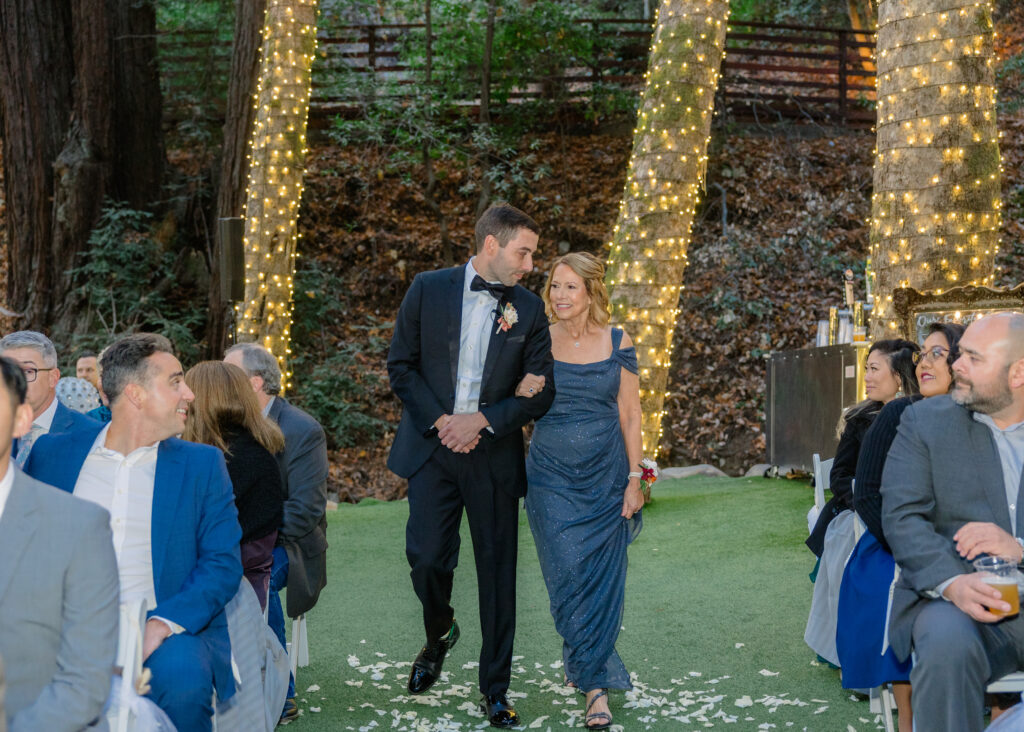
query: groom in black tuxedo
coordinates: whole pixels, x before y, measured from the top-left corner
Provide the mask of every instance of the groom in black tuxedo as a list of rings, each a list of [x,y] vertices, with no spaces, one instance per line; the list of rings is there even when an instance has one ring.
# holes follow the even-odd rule
[[[465,266],[417,274],[400,307],[388,358],[390,386],[403,403],[403,414],[388,460],[389,469],[408,480],[409,515],[406,544],[413,585],[423,607],[427,643],[415,660],[409,680],[409,693],[416,694],[429,690],[440,674],[444,658],[460,635],[450,600],[460,541],[458,532],[464,507],[468,517],[477,568],[482,639],[479,675],[485,710],[492,726],[512,727],[520,720],[507,698],[515,624],[515,590],[519,499],[526,491],[522,426],[546,413],[554,397],[553,364],[548,324],[542,300],[516,283],[533,268],[532,257],[538,245],[539,227],[527,214],[507,204],[490,207],[476,224],[476,254]],[[513,395],[518,382],[529,372],[545,378],[540,393],[529,399]]]

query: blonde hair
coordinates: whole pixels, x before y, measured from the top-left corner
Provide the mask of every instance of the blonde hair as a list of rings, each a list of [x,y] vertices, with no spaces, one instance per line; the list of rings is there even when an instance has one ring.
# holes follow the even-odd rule
[[[280,428],[271,420],[263,416],[258,400],[244,371],[236,366],[219,361],[205,361],[194,366],[185,375],[185,382],[195,395],[195,400],[190,410],[183,435],[186,440],[215,446],[229,454],[224,432],[233,427],[239,427],[250,432],[259,444],[272,453],[278,453],[284,448],[285,440]]]
[[[603,262],[594,255],[584,252],[572,252],[557,258],[552,264],[543,293],[546,314],[550,322],[555,323],[558,319],[550,300],[550,292],[554,273],[558,266],[565,265],[583,279],[586,291],[591,300],[588,320],[600,326],[606,325],[610,319],[608,294],[604,282],[605,270]]]

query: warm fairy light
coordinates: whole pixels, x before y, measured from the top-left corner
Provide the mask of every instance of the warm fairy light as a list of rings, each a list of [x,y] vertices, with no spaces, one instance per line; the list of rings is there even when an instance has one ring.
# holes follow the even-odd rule
[[[236,306],[240,340],[259,341],[278,358],[284,378],[284,386],[290,386],[291,372],[288,367],[294,272],[298,238],[297,219],[302,194],[312,62],[315,57],[317,0],[267,0],[262,38],[260,73],[254,98],[255,120],[249,155],[250,168],[245,215],[246,225],[244,238],[246,282],[244,302]]]
[[[628,176],[607,260],[606,281],[610,296],[613,324],[624,324],[636,347],[640,371],[640,388],[643,411],[643,453],[655,454],[660,442],[672,341],[694,214],[704,183],[714,98],[719,79],[729,8],[727,0],[665,0],[659,5],[638,119]]]
[[[1000,186],[1001,168],[996,121],[992,2],[960,0],[961,8],[944,4],[941,9],[926,0],[883,0],[879,3],[877,140],[868,267],[877,293],[872,314],[876,337],[894,332],[889,293],[896,287],[911,286],[923,292],[938,292],[962,284],[989,286],[994,284],[1001,218]]]

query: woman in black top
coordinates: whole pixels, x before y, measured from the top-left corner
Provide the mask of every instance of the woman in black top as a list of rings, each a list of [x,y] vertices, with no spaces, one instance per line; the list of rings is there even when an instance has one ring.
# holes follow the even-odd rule
[[[838,605],[837,650],[843,671],[843,687],[852,689],[869,688],[892,682],[901,732],[912,730],[911,693],[909,681],[910,663],[901,663],[885,645],[885,631],[888,612],[889,589],[894,580],[895,564],[882,530],[882,497],[880,491],[882,475],[888,452],[895,438],[903,411],[917,400],[948,393],[953,383],[952,364],[958,356],[958,344],[964,329],[962,325],[950,323],[933,323],[921,351],[915,355],[916,371],[920,394],[893,400],[883,407],[864,437],[857,464],[854,503],[856,511],[868,530],[856,546],[845,567]]]
[[[919,349],[915,343],[900,339],[892,339],[875,342],[868,352],[865,375],[866,399],[846,410],[839,424],[839,442],[830,474],[829,485],[833,497],[823,508],[806,543],[818,558],[822,555],[826,531],[830,522],[843,511],[853,509],[852,485],[863,438],[884,404],[900,396],[918,392],[913,358]]]
[[[283,516],[284,490],[275,454],[284,449],[284,438],[278,426],[263,415],[251,386],[244,372],[236,366],[217,361],[200,362],[186,373],[185,382],[195,395],[183,435],[185,439],[215,446],[224,451],[228,471],[232,483],[242,536],[240,547],[244,574],[256,592],[261,608],[265,607],[274,547]]]

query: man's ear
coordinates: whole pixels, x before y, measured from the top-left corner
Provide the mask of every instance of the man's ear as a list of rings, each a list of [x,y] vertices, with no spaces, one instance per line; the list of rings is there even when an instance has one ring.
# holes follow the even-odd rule
[[[61,376],[60,372],[59,367],[56,367],[51,370],[46,372],[49,378],[50,386],[50,390],[55,389],[59,380]]]
[[[131,404],[137,408],[142,406],[146,399],[146,390],[141,386],[133,382],[129,382],[124,388],[122,393],[122,397],[128,400]]]
[[[263,391],[264,383],[265,383],[263,377],[256,375],[249,377],[249,381],[255,393],[260,393]]]
[[[499,248],[501,248],[498,239],[493,235],[486,235],[484,243],[484,250],[489,257],[495,256]]]
[[[14,415],[12,436],[16,438],[20,438],[29,432],[33,423],[33,411],[30,405],[26,403],[21,403],[16,409]]]
[[[1014,390],[1024,388],[1024,359],[1020,359],[1010,365],[1008,377],[1010,388]]]

